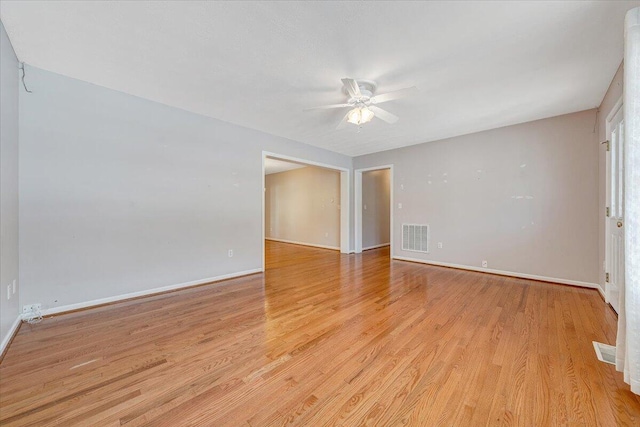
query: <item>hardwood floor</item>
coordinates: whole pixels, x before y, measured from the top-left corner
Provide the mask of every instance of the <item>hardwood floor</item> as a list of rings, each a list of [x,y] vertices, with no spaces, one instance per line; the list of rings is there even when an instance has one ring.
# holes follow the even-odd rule
[[[391,426],[395,425],[446,426],[512,425],[535,426],[583,425],[622,426],[640,425],[640,399],[631,392],[613,366],[597,361],[591,340],[614,343],[616,318],[594,290],[389,260],[387,247],[357,255],[267,241],[267,273],[50,318],[37,325],[23,324],[0,366],[0,425],[159,425],[250,426],[294,425]]]

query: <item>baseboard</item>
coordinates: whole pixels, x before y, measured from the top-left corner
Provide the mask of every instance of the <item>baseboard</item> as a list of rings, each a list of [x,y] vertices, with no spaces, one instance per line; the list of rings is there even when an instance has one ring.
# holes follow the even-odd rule
[[[597,289],[601,292],[599,285],[592,283],[573,280],[541,276],[530,274],[491,269],[464,265],[426,260],[414,258],[398,256],[393,256],[392,259],[446,267],[466,270],[499,275],[526,279],[575,286],[580,287]]]
[[[267,240],[284,243],[300,245],[325,249],[336,250],[340,251],[340,247],[335,246],[331,246],[301,242],[275,238],[265,237],[265,240]]]
[[[604,302],[605,301],[606,303],[606,297],[603,289],[604,288],[599,285],[598,284],[597,288]]]
[[[20,326],[22,322],[21,316],[19,315],[14,322],[6,335],[0,344],[0,362],[4,357],[5,353],[14,337],[17,333]]]
[[[156,288],[135,292],[104,298],[73,304],[53,308],[45,309],[41,311],[42,316],[50,316],[94,307],[136,298],[144,297],[206,284],[263,272],[262,268],[243,271],[209,278]]]
[[[390,243],[388,242],[386,243],[384,243],[376,245],[370,246],[361,249],[364,251],[383,247],[390,246]]]

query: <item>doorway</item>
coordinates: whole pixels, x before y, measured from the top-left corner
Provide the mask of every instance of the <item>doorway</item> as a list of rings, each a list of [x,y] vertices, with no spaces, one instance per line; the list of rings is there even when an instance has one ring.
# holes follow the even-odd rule
[[[364,250],[390,245],[390,256],[393,257],[393,165],[384,165],[375,167],[354,170],[355,180],[354,184],[355,194],[355,252],[360,253]]]
[[[301,170],[306,167],[318,168],[330,171],[339,175],[337,179],[339,182],[339,194],[333,195],[327,195],[326,200],[323,199],[319,201],[318,209],[337,209],[339,212],[339,236],[333,236],[337,237],[338,247],[341,253],[349,253],[349,208],[350,192],[349,169],[279,154],[263,151],[262,160],[263,191],[262,202],[262,257],[263,263],[262,270],[265,271],[265,240],[267,237],[267,229],[266,224],[267,218],[267,214],[266,210],[268,202],[266,198],[267,194],[266,175],[265,169],[269,161],[274,161],[284,167],[287,163],[295,166],[292,170]],[[269,236],[272,236],[272,231],[270,225]],[[322,246],[320,243],[311,246]],[[320,238],[325,235],[325,230]],[[276,240],[272,237],[269,238]]]
[[[624,125],[622,100],[620,100],[613,109],[607,119],[606,125],[607,147],[606,198],[607,202],[605,222],[606,243],[605,254],[606,271],[605,276],[605,298],[615,311],[619,313],[619,291],[625,286],[624,233],[624,193],[625,189],[624,174]]]

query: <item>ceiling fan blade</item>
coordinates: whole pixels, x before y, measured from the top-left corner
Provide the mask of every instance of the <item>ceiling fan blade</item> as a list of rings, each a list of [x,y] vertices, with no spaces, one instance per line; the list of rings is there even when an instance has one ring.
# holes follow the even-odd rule
[[[357,83],[354,79],[347,78],[343,78],[342,81],[350,96],[351,97],[358,97],[362,96],[359,87]]]
[[[386,93],[375,96],[371,98],[371,102],[376,104],[410,96],[418,92],[417,87],[413,86],[413,87],[406,88]]]
[[[377,117],[386,122],[392,124],[396,123],[399,119],[399,117],[391,113],[376,106],[372,105],[368,107],[375,115],[375,117]]]
[[[345,114],[345,115],[336,127],[336,131],[337,130],[343,129],[346,126],[348,122],[347,123],[348,116],[350,111]]]
[[[342,103],[344,104],[336,104],[320,106],[308,108],[307,108],[302,111],[309,111],[321,109],[330,109],[337,108],[350,107],[351,105],[347,103]]]

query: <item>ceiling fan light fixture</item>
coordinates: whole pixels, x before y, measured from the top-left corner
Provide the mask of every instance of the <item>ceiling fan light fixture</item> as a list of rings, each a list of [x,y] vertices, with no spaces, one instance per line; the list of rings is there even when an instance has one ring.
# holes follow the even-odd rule
[[[342,78],[343,92],[349,97],[345,102],[338,104],[324,105],[305,109],[304,111],[333,109],[338,108],[350,108],[338,124],[336,128],[338,130],[348,123],[354,124],[360,128],[364,124],[369,122],[375,117],[389,124],[394,124],[398,121],[399,117],[382,108],[378,107],[378,104],[406,97],[413,94],[417,91],[417,87],[410,87],[381,94],[375,94],[376,86],[375,82],[367,80],[358,80],[347,78]]]
[[[361,125],[369,122],[374,117],[374,113],[366,107],[362,108],[358,107],[353,109],[348,113],[347,120],[350,123],[357,125]]]

